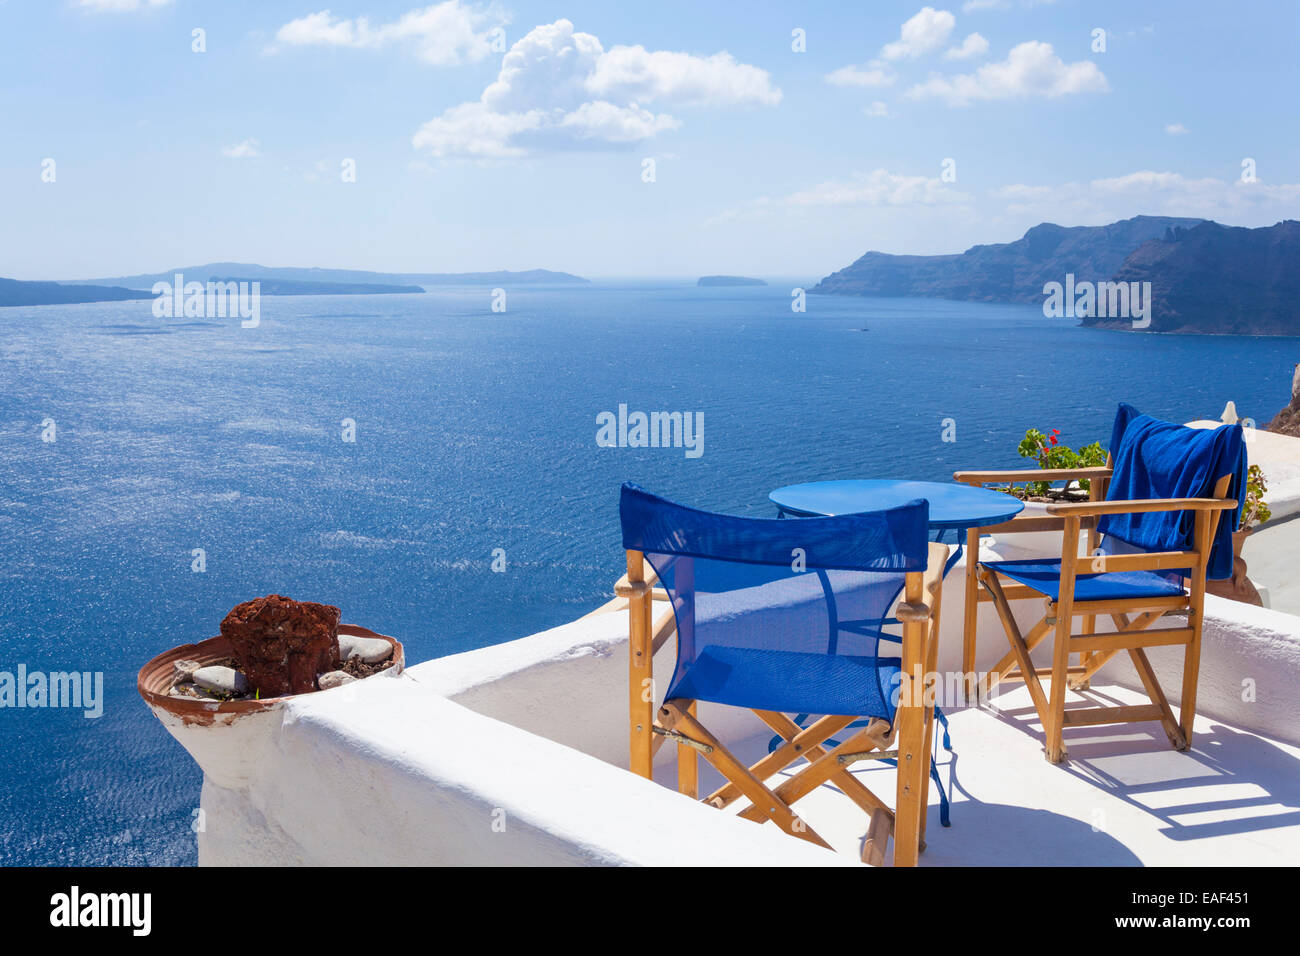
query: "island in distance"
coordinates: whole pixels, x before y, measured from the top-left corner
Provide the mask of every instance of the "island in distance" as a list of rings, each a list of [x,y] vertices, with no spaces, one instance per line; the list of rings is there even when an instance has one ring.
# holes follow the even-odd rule
[[[137,300],[151,298],[151,292],[135,289],[96,285],[66,284],[50,281],[28,281],[0,278],[0,306],[27,306]]]
[[[501,271],[469,273],[386,273],[355,270],[288,267],[278,268],[227,262],[185,267],[158,273],[140,274],[93,280],[32,281],[0,278],[0,307],[68,304],[147,299],[153,297],[152,287],[158,282],[174,283],[178,274],[187,282],[259,282],[261,294],[278,296],[424,293],[428,286],[455,285],[475,285],[498,286],[587,284],[589,280],[572,274],[547,270]]]
[[[514,272],[504,271],[461,273],[391,273],[360,270],[295,267],[267,267],[256,264],[217,262],[172,269],[164,272],[81,281],[91,284],[149,289],[157,281],[173,282],[176,273],[183,274],[187,282],[215,280],[228,276],[238,276],[247,280],[264,282],[263,292],[268,281],[412,286],[457,285],[585,284],[590,280],[571,274],[541,269]]]
[[[298,281],[281,279],[257,279],[245,276],[235,277],[213,277],[210,281],[217,283],[259,283],[260,294],[274,296],[396,294],[423,294],[426,290],[421,285],[400,285],[379,283],[327,282]]]
[[[697,282],[697,287],[757,286],[766,286],[767,284],[764,280],[756,278],[721,275],[701,276]]]

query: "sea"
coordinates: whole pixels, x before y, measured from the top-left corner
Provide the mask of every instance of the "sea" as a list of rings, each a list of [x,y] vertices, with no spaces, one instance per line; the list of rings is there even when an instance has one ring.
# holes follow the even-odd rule
[[[1084,329],[1032,306],[810,295],[797,313],[794,278],[760,287],[697,288],[692,281],[614,281],[506,289],[504,300],[485,287],[442,287],[422,295],[264,297],[256,328],[228,318],[154,318],[151,301],[0,309],[0,673],[68,671],[103,673],[102,716],[69,709],[0,707],[0,864],[193,864],[201,774],[136,695],[136,672],[164,649],[214,636],[228,609],[268,592],[338,605],[345,620],[401,639],[410,663],[518,638],[577,618],[608,600],[623,563],[616,507],[625,479],[697,507],[771,517],[770,490],[789,483],[856,476],[946,480],[958,469],[1020,466],[1015,447],[1027,428],[1056,429],[1071,447],[1107,438],[1118,401],[1170,420],[1219,417],[1226,403],[1263,424],[1287,402],[1300,339],[1151,334]],[[695,446],[637,447],[599,430],[622,413],[680,412],[703,425]]]

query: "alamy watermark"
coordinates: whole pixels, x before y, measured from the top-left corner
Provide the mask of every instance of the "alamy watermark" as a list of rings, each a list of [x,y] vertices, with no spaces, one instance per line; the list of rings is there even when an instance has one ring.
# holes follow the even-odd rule
[[[151,292],[157,297],[153,304],[153,315],[158,318],[211,318],[240,317],[242,328],[254,328],[260,324],[260,282],[207,280],[206,284],[198,281],[185,282],[183,273],[175,273],[173,284],[163,280],[154,283]]]
[[[1073,273],[1067,273],[1064,284],[1052,281],[1044,284],[1043,314],[1047,317],[1085,318],[1089,317],[1130,319],[1134,329],[1146,328],[1151,324],[1152,287],[1150,282],[1119,282],[1107,281],[1096,283],[1086,280],[1077,283]]]
[[[104,700],[103,692],[104,676],[102,672],[54,672],[28,671],[25,664],[19,664],[15,671],[0,671],[0,708],[48,708],[81,709],[85,718],[94,719],[102,716]]]
[[[57,893],[51,896],[49,922],[52,927],[63,928],[91,927],[100,928],[129,928],[135,937],[150,936],[152,899],[151,893],[145,892],[98,893],[81,891],[80,886],[72,885],[67,893]]]
[[[603,410],[596,415],[597,432],[596,442],[599,447],[638,448],[684,448],[686,458],[700,458],[704,451],[704,432],[703,412],[635,411],[629,413],[627,404],[619,404],[617,413]]]

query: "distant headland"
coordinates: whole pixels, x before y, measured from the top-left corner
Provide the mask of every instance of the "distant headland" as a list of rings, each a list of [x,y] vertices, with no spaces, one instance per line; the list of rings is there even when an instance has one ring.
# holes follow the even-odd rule
[[[293,267],[267,267],[256,264],[218,262],[173,269],[164,272],[85,280],[89,284],[149,289],[157,281],[171,282],[176,273],[182,273],[188,281],[207,282],[231,275],[265,283],[270,281],[418,286],[441,285],[552,284],[586,284],[589,280],[569,273],[546,270],[473,272],[469,273],[391,273],[360,270]]]
[[[274,296],[331,295],[401,294],[422,294],[426,291],[423,286],[375,283],[298,281],[282,279],[259,279],[247,276],[230,276],[226,277],[213,277],[210,281],[217,283],[259,283],[260,294]]]
[[[234,281],[259,282],[262,295],[327,295],[423,293],[428,286],[461,285],[503,286],[588,284],[589,280],[569,273],[538,269],[523,271],[501,271],[466,273],[388,273],[357,270],[287,267],[280,268],[249,264],[220,262],[178,268],[161,272],[86,280],[35,281],[0,279],[0,307],[66,304],[146,299],[152,297],[154,284],[160,282],[173,283],[177,274],[183,275],[186,282],[223,282]]]
[[[151,298],[151,294],[147,291],[118,287],[76,284],[65,284],[49,281],[26,281],[0,278],[0,306],[26,306],[136,300]]]
[[[941,298],[966,301],[1045,303],[1049,287],[1086,290],[1087,304],[1070,302],[1065,315],[1078,316],[1083,326],[1133,331],[1260,335],[1300,335],[1300,222],[1288,220],[1262,228],[1227,227],[1208,220],[1168,217],[1139,216],[1103,226],[1069,228],[1045,222],[1028,230],[1022,238],[1010,243],[974,246],[960,254],[921,256],[869,252],[848,266],[824,278],[809,292],[844,295]],[[1145,302],[1142,321],[1101,308],[1101,303],[1128,299],[1140,291]]]

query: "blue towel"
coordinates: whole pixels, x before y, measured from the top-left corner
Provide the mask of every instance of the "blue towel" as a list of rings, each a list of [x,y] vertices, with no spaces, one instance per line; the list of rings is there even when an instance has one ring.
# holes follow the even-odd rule
[[[1237,510],[1222,513],[1212,545],[1207,576],[1212,579],[1230,578],[1233,566],[1232,533],[1239,527],[1246,487],[1247,457],[1241,425],[1224,425],[1214,429],[1197,429],[1152,418],[1125,404],[1119,406],[1110,443],[1114,469],[1107,500],[1212,497],[1215,482],[1225,474],[1233,475],[1227,495],[1239,502]],[[1146,551],[1185,550],[1192,548],[1195,511],[1176,511],[1103,516],[1097,530]]]

